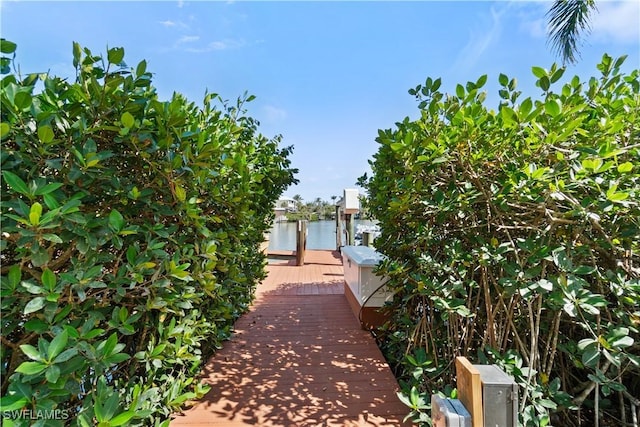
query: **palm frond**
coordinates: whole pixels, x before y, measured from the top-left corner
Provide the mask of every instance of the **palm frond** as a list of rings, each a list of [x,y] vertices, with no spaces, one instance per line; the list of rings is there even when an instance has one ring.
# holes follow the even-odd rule
[[[555,0],[550,10],[547,13],[548,21],[548,36],[553,49],[562,59],[564,63],[573,63],[577,62],[578,48],[578,44],[583,34],[590,32],[590,15],[592,11],[597,10],[594,0]]]

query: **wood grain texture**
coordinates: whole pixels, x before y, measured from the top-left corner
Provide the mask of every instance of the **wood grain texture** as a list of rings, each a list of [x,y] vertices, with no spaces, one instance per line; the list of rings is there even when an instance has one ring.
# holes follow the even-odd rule
[[[457,357],[455,362],[456,364],[456,374],[458,394],[459,399],[472,416],[472,427],[484,427],[484,419],[482,401],[482,386],[479,371],[464,357]]]
[[[212,387],[210,392],[192,407],[172,420],[171,426],[211,427],[222,426],[381,426],[395,427],[409,424],[402,421],[409,409],[397,399],[398,384],[371,335],[362,330],[343,293],[344,281],[340,253],[328,251],[307,251],[304,266],[268,265],[268,278],[257,288],[255,302],[250,311],[236,322],[234,336],[205,366],[200,377]]]

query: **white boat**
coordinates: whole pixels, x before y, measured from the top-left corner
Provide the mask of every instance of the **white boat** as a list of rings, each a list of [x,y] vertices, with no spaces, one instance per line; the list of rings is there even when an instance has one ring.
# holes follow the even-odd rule
[[[354,236],[355,245],[362,245],[363,233],[371,233],[372,239],[371,241],[375,240],[381,233],[379,225],[375,224],[357,224],[356,229]]]

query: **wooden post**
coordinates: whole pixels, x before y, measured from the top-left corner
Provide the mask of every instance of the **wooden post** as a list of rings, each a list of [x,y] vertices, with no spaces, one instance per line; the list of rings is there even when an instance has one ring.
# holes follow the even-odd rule
[[[340,250],[340,248],[342,245],[342,236],[340,222],[340,208],[338,204],[334,207],[336,208],[335,212],[336,230],[336,250]]]
[[[373,247],[373,240],[374,240],[372,232],[363,232],[362,235],[362,245],[364,246]]]
[[[306,248],[307,226],[307,221],[298,220],[297,225],[296,248],[296,265],[300,266],[304,265],[304,260]]]
[[[457,357],[455,362],[458,394],[459,399],[472,416],[472,427],[484,427],[484,418],[482,400],[482,387],[480,373],[465,357]]]
[[[348,237],[348,244],[352,246],[355,244],[354,227],[353,215],[351,214],[346,214],[346,226]]]

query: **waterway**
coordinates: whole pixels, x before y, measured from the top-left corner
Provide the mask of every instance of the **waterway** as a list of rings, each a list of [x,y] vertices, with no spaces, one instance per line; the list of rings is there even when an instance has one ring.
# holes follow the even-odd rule
[[[314,250],[336,250],[336,225],[334,220],[326,220],[324,221],[313,221],[308,223],[307,228],[307,249]],[[274,224],[271,230],[269,242],[269,249],[274,250],[296,250],[296,234],[297,222],[279,222]],[[356,230],[358,224],[368,225],[373,223],[371,221],[363,220],[355,220],[355,224]],[[345,239],[343,236],[342,240],[344,243]]]

